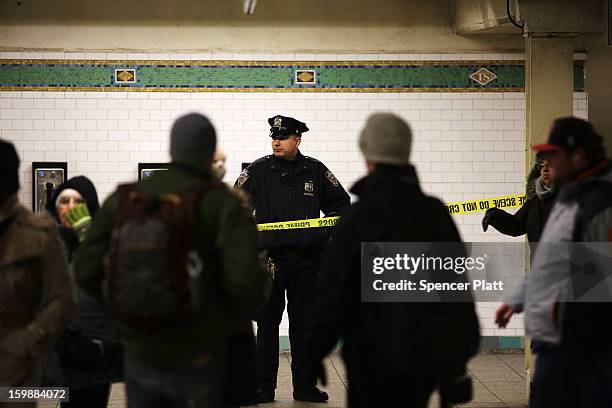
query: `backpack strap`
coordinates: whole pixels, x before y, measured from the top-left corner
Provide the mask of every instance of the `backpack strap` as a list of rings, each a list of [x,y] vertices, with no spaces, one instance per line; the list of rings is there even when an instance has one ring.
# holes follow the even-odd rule
[[[118,210],[113,223],[113,229],[121,225],[129,214],[126,210],[128,201],[133,193],[137,192],[137,183],[126,183],[118,186],[117,191],[119,199],[118,206]]]
[[[186,207],[192,210],[191,212],[194,217],[197,211],[197,206],[205,195],[212,190],[221,187],[222,183],[215,181],[210,181],[212,182],[207,182],[190,189],[183,192],[179,193],[183,199]]]
[[[187,236],[186,244],[190,247],[194,247],[198,238],[200,231],[195,227],[197,219],[198,208],[197,207],[200,203],[203,197],[212,190],[218,188],[222,187],[223,183],[216,181],[207,182],[185,191],[179,194],[183,201],[183,207],[185,211],[185,216],[187,224],[189,227],[190,232]]]

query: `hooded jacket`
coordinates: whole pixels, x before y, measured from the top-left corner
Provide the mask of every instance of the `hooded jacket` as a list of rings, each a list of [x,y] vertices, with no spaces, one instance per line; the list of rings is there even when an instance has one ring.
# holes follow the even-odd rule
[[[66,248],[68,260],[72,261],[73,252],[78,248],[78,239],[71,229],[62,226],[56,206],[57,199],[64,190],[71,189],[77,191],[84,199],[90,214],[93,218],[99,208],[98,196],[94,185],[86,176],[78,176],[70,179],[61,184],[53,193],[50,200],[47,204],[47,211],[56,219],[60,236]]]
[[[93,217],[99,208],[99,202],[97,193],[94,185],[86,176],[77,176],[72,178],[71,178],[60,185],[53,193],[50,202],[46,205],[48,206],[47,210],[59,221],[59,216],[56,210],[56,203],[57,199],[62,192],[67,189],[72,189],[78,191],[84,198],[90,214]]]
[[[74,285],[74,294],[76,306],[75,312],[69,324],[69,329],[64,334],[57,345],[57,353],[50,353],[46,358],[43,379],[49,385],[69,385],[74,388],[120,381],[122,377],[121,372],[122,358],[120,350],[119,334],[117,329],[101,303],[89,295],[78,286]],[[57,199],[64,190],[72,189],[78,192],[84,199],[91,216],[95,216],[99,208],[98,196],[94,185],[86,176],[76,176],[63,183],[54,191],[49,206],[50,213],[58,222],[57,226],[69,263],[69,272],[74,281],[74,274],[73,267],[75,255],[79,249],[79,241],[71,228],[60,225],[60,218],[56,206]],[[83,340],[80,335],[93,344],[101,344],[104,348],[104,354],[108,364],[101,368],[97,367],[71,367],[69,363],[63,364],[67,359],[61,349],[74,348],[77,353],[88,353],[87,349],[77,346],[79,341]]]

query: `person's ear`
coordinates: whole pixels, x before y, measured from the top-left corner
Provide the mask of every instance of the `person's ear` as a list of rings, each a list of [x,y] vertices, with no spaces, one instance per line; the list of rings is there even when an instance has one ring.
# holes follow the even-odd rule
[[[214,161],[212,157],[211,158],[202,160],[201,162],[203,167],[206,168],[211,168]]]
[[[576,168],[583,168],[588,161],[586,151],[582,148],[578,147],[580,148],[576,148],[574,152],[573,151],[570,158],[572,165]]]
[[[296,139],[296,147],[300,147],[299,146],[301,142],[301,136],[297,136]]]
[[[376,169],[376,165],[368,160],[365,160],[366,170],[367,168],[368,173],[371,173]]]

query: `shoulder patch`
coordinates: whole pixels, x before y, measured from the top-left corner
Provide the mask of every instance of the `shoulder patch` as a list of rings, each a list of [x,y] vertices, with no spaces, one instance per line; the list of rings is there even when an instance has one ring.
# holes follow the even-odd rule
[[[249,171],[248,169],[244,169],[240,174],[237,180],[238,187],[242,187],[242,186],[247,180],[249,176]]]
[[[333,187],[338,187],[339,185],[339,183],[337,179],[334,175],[330,170],[327,170],[325,174],[325,177],[335,186]]]

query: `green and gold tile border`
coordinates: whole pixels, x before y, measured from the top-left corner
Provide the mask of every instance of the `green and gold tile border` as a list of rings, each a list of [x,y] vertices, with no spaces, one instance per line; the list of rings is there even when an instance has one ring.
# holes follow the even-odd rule
[[[524,92],[524,61],[516,60],[490,61],[272,61],[228,61],[78,60],[0,60],[0,91],[94,91],[199,92]],[[576,61],[574,67],[574,91],[584,92],[585,74],[584,61]]]

